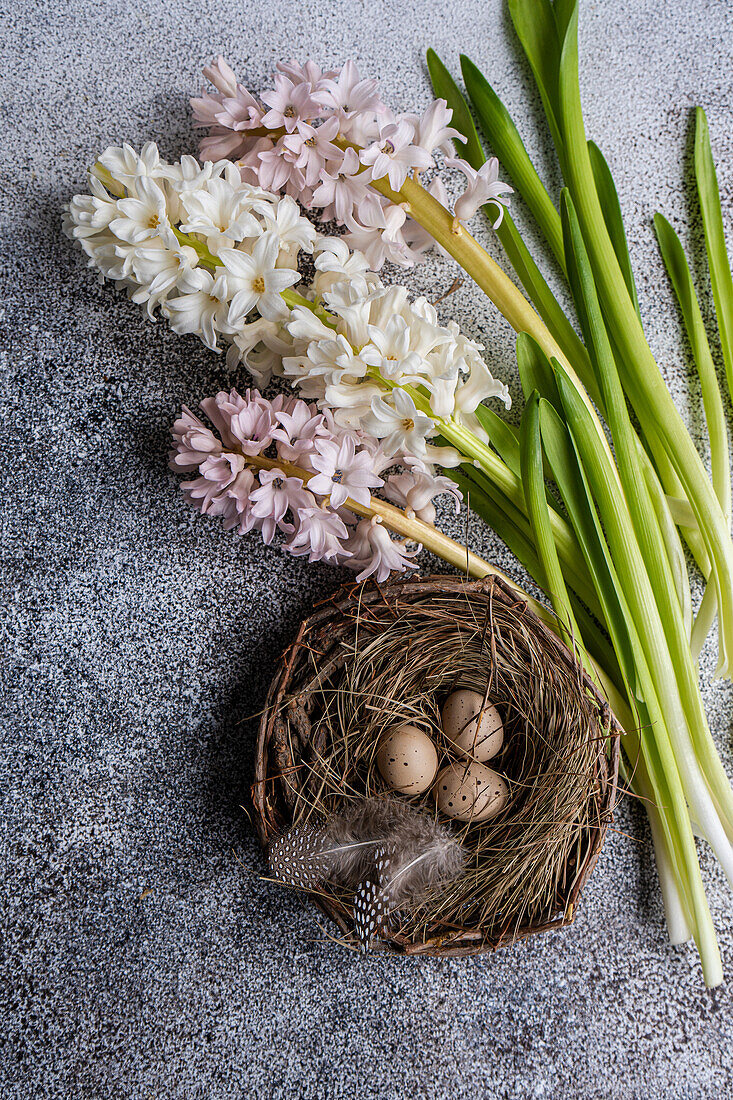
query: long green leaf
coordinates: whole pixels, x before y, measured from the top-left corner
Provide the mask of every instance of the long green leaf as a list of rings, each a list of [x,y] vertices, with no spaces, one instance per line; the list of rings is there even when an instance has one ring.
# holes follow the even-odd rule
[[[674,401],[661,376],[634,308],[605,225],[590,163],[580,98],[576,4],[571,16],[562,49],[559,83],[559,99],[567,151],[565,170],[587,244],[595,281],[604,312],[619,350],[623,384],[645,435],[655,432],[665,448],[693,509],[715,572],[719,614],[719,650],[718,673],[725,676],[733,665],[733,553],[729,525],[705,470],[698,451]]]
[[[669,647],[675,647],[680,678],[684,681],[684,661],[689,659],[688,635],[684,618],[685,592],[679,593],[672,566],[678,546],[677,531],[671,546],[664,539],[665,531],[656,520],[656,512],[636,444],[636,440],[597,295],[592,271],[573,204],[568,193],[563,191],[562,214],[570,282],[578,307],[584,318],[585,333],[590,355],[602,384],[604,401],[616,452],[618,467],[606,459],[597,444],[588,468],[607,493],[615,494],[614,510],[608,517],[613,523],[611,531],[630,561],[637,562],[635,539],[645,567],[640,571],[635,569],[633,590],[642,596],[648,585],[647,604],[650,623],[660,619]],[[588,440],[588,455],[597,431],[583,403],[567,380],[567,375],[558,364],[556,371],[557,383],[569,422],[578,442]],[[695,708],[692,696],[699,695],[693,687],[684,707],[688,723],[699,717],[700,707]]]
[[[562,499],[579,543],[603,610],[603,619],[610,633],[621,669],[634,694],[638,696],[634,654],[629,635],[627,616],[619,598],[621,589],[587,483],[574,448],[573,442],[566,426],[554,406],[544,399],[540,399],[539,407],[542,444]]]
[[[467,468],[450,471],[450,476],[461,489],[469,509],[477,514],[498,536],[541,588],[544,573],[537,557],[536,549],[526,530],[520,530],[508,516],[501,499],[484,491],[485,484],[475,469]],[[624,683],[615,653],[599,626],[599,609],[593,617],[575,592],[571,591],[569,595],[572,611],[579,628],[577,641],[582,637],[584,647],[620,693],[624,693]],[[573,572],[573,580],[578,581],[578,572]],[[594,598],[592,587],[589,594]]]
[[[599,596],[608,601],[606,620],[622,670],[640,703],[639,707],[647,733],[641,741],[657,805],[662,811],[660,818],[674,861],[674,872],[680,887],[687,921],[691,926],[700,951],[706,981],[712,986],[723,980],[720,959],[703,887],[686,803],[673,753],[632,613],[622,596],[622,588],[607,547],[575,442],[553,407],[542,401],[540,411],[543,443],[569,512],[587,550],[589,567],[596,566]]]
[[[469,58],[462,54],[461,67],[468,94],[485,135],[491,147],[530,209],[559,264],[564,270],[564,262],[561,225],[558,213],[538,174],[531,161],[516,127],[508,112],[481,72]]]
[[[588,146],[592,170],[608,233],[620,266],[636,312],[640,316],[638,298],[621,210],[617,192],[610,169],[598,146],[590,140]]]
[[[557,410],[561,410],[562,406],[553,370],[547,357],[534,339],[527,333],[519,333],[516,342],[516,354],[519,373],[525,400],[529,400],[532,392],[536,390],[540,396],[550,402]]]
[[[731,478],[729,445],[725,413],[712,357],[689,266],[680,240],[672,225],[658,212],[654,218],[654,225],[661,253],[678,303],[700,381],[703,403],[710,441],[713,484],[722,507],[729,517],[731,512]]]
[[[536,551],[544,575],[541,586],[550,599],[565,641],[572,648],[575,641],[583,642],[574,615],[551,529],[544,477],[540,426],[539,395],[536,389],[530,396],[523,413],[520,432],[522,477],[528,516],[533,534]]]
[[[535,550],[530,538],[509,518],[505,509],[500,506],[484,488],[476,476],[476,472],[469,467],[450,470],[450,477],[458,486],[462,492],[468,508],[478,514],[485,523],[496,532],[512,553],[530,574],[533,578],[541,573]]]
[[[558,35],[558,26],[553,8],[549,0],[508,0],[508,9],[518,37],[532,69],[558,155],[562,158],[563,141],[557,99],[557,90],[560,50],[562,36]]]
[[[703,109],[698,107],[696,111],[695,149],[694,161],[698,192],[703,220],[704,232],[720,338],[730,394],[733,399],[733,280],[726,247],[720,197],[715,166],[712,155],[707,118]]]
[[[554,529],[553,534],[561,561],[566,571],[569,585],[597,618],[602,621],[603,613],[591,577],[586,568],[581,550],[571,526],[563,521],[566,532],[564,539],[559,543]],[[530,522],[527,515],[522,491],[522,508],[518,508],[492,481],[481,469],[467,465],[462,468],[466,476],[480,489],[483,494],[521,537],[536,559],[537,554]],[[547,502],[550,521],[557,516],[555,503],[548,497]],[[527,566],[526,549],[520,559]],[[538,576],[543,575],[539,569]]]
[[[574,366],[581,380],[588,390],[593,400],[598,404],[600,400],[600,394],[586,350],[576,331],[546,282],[517,229],[508,211],[505,211],[501,224],[496,231],[505,252],[521,283],[545,324],[568,359]],[[487,210],[488,216],[494,218],[494,212]]]
[[[486,160],[470,111],[463,96],[445,65],[433,49],[428,49],[426,57],[429,74],[436,96],[445,99],[453,113],[452,126],[460,132],[464,140],[454,138],[454,144],[460,146],[457,150],[460,156],[468,162],[477,171]]]
[[[509,212],[505,211],[500,225],[496,231],[509,261],[532,303],[569,360],[574,363],[579,375],[595,400],[597,387],[585,349],[567,316],[552,292],[525,244]],[[453,138],[457,153],[477,169],[486,161],[470,111],[462,94],[449,72],[433,49],[427,50],[427,62],[433,88],[437,96],[444,98],[453,111],[452,125],[461,133],[462,138]],[[488,205],[483,209],[491,222],[495,220],[496,212],[494,206]]]
[[[480,424],[489,437],[492,445],[504,462],[517,477],[521,477],[521,471],[519,435],[516,429],[500,417],[486,405],[480,404],[475,411]]]

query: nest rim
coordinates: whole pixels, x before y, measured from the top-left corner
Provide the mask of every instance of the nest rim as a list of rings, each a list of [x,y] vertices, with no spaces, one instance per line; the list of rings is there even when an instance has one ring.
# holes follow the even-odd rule
[[[589,840],[582,860],[577,866],[564,905],[549,919],[527,921],[519,926],[489,935],[485,929],[465,927],[452,932],[415,940],[386,926],[372,950],[409,955],[453,957],[490,953],[540,933],[561,929],[573,924],[580,896],[595,866],[612,820],[617,798],[621,728],[606,699],[579,664],[574,654],[528,605],[517,590],[495,573],[476,581],[448,575],[438,574],[415,578],[399,578],[380,585],[370,581],[347,584],[319,604],[301,623],[295,638],[280,657],[261,713],[256,744],[255,775],[251,790],[255,827],[263,849],[293,821],[292,813],[283,812],[283,797],[276,794],[287,772],[273,769],[270,749],[275,743],[274,732],[298,654],[307,646],[308,635],[325,628],[330,621],[346,617],[347,611],[377,603],[389,604],[390,599],[446,596],[497,595],[519,612],[540,638],[551,644],[556,654],[574,673],[598,707],[599,721],[608,740],[608,750],[599,753],[601,794],[596,825],[588,827]],[[348,942],[352,940],[353,926],[350,910],[330,895],[309,893],[309,900],[335,924]],[[328,666],[318,677],[326,680]]]

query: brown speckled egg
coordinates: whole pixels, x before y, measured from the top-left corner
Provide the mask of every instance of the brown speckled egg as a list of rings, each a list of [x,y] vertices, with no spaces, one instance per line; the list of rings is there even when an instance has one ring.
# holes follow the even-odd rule
[[[377,758],[377,766],[387,785],[396,792],[409,795],[418,795],[429,789],[435,778],[438,766],[437,750],[431,739],[424,731],[409,723],[404,723],[386,735],[379,748]]]
[[[455,747],[460,754],[483,763],[494,757],[501,749],[503,742],[503,723],[497,708],[489,703],[484,704],[484,695],[472,690],[462,689],[453,692],[445,702],[442,712],[442,725],[446,737]]]
[[[489,820],[503,809],[509,799],[509,790],[504,779],[494,770],[476,762],[456,761],[441,770],[437,778],[434,792],[439,810],[447,816],[460,821],[481,822]]]

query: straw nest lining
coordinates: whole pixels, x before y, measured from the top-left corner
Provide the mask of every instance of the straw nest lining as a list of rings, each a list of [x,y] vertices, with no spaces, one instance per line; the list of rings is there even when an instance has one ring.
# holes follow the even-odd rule
[[[440,708],[446,696],[458,686],[486,691],[504,718],[505,742],[501,753],[490,765],[507,777],[512,797],[503,811],[490,822],[452,825],[467,851],[464,874],[387,929],[386,942],[406,953],[463,954],[495,948],[529,934],[570,923],[581,889],[597,857],[613,808],[618,767],[618,727],[607,706],[567,649],[512,590],[497,577],[469,583],[458,578],[436,577],[423,580],[349,587],[305,621],[274,678],[260,728],[253,795],[258,830],[264,844],[294,821],[320,822],[352,798],[389,794],[375,764],[378,742],[385,730],[406,720],[423,727],[437,742],[441,766],[456,757],[440,729]],[[348,934],[352,927],[351,899],[328,884],[314,900]],[[409,800],[432,814],[437,811],[430,793]]]

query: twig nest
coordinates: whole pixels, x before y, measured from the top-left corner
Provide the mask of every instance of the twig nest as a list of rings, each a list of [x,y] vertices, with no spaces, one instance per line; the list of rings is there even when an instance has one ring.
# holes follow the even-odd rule
[[[435,793],[438,809],[448,817],[464,822],[484,822],[497,815],[509,801],[509,790],[505,781],[497,772],[481,763],[456,761],[441,770],[436,780]]]
[[[418,795],[428,790],[435,779],[438,768],[438,759],[436,747],[428,735],[416,726],[405,723],[388,733],[379,747],[377,758],[377,766],[385,782],[393,791],[407,795]]]
[[[378,932],[392,950],[412,954],[461,956],[510,944],[528,935],[571,923],[612,815],[618,764],[619,729],[605,702],[570,652],[507,584],[495,577],[469,583],[462,577],[441,577],[351,586],[319,608],[304,623],[275,675],[261,723],[253,797],[257,827],[264,844],[293,825],[311,832],[352,811],[356,801],[396,803],[439,824],[465,853],[465,868],[414,906],[397,905]],[[497,704],[503,720],[502,783],[485,763],[461,755],[444,733],[436,740],[440,782],[428,788],[436,757],[425,743],[440,726],[443,703],[458,688],[471,690]],[[314,900],[347,936],[365,927],[350,884],[330,877],[313,892]],[[411,773],[415,755],[398,765],[389,739],[404,723],[415,723],[417,743],[428,753],[428,762]],[[406,793],[389,798],[383,771]],[[405,881],[389,851],[386,856],[399,888]]]
[[[495,706],[485,701],[484,695],[474,690],[462,689],[453,692],[445,702],[442,712],[442,725],[445,736],[460,754],[482,763],[496,756],[502,747],[504,738],[504,731],[502,718]]]

